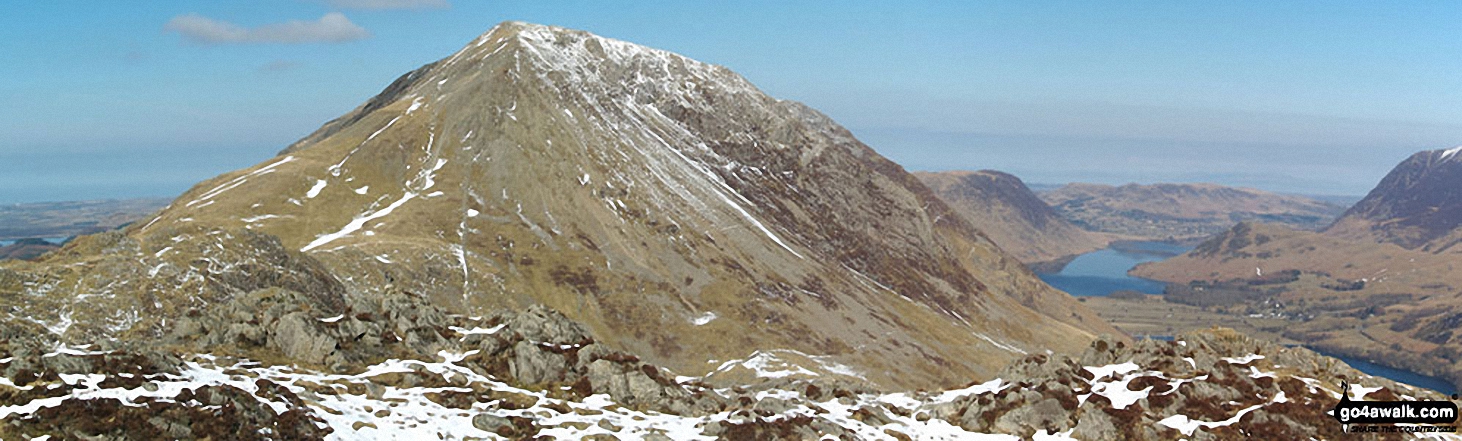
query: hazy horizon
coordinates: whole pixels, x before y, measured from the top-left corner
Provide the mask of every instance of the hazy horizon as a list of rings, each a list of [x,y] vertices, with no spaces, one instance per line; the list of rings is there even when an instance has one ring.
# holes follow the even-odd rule
[[[1096,4],[1083,2],[978,4],[952,3],[821,5],[779,2],[734,4],[560,2],[487,3],[438,0],[268,0],[246,6],[168,1],[140,5],[23,3],[0,30],[0,97],[10,104],[0,114],[0,203],[135,197],[172,197],[210,176],[262,162],[292,142],[367,100],[404,72],[451,54],[501,20],[519,20],[574,28],[675,52],[737,71],[774,96],[806,103],[832,117],[882,154],[912,170],[997,169],[1034,183],[1207,182],[1298,194],[1363,195],[1392,167],[1414,152],[1462,145],[1462,52],[1461,3],[1388,5],[1363,2],[1276,5],[1261,2]]]

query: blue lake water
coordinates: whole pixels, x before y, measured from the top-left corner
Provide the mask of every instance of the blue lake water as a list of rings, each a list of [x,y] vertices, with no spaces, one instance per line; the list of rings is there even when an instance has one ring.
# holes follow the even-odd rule
[[[57,237],[55,238],[42,238],[47,241],[54,244],[61,244],[69,238],[63,237]],[[0,240],[0,246],[7,246],[12,244],[16,242],[16,240]]]
[[[1192,248],[1172,244],[1157,242],[1130,242],[1078,256],[1058,272],[1037,274],[1040,278],[1052,286],[1075,296],[1105,296],[1120,290],[1129,290],[1152,294],[1162,294],[1165,285],[1161,282],[1129,276],[1126,272],[1140,263],[1157,261],[1183,253]],[[1448,381],[1404,370],[1379,365],[1365,360],[1322,353],[1340,359],[1356,369],[1367,374],[1437,391],[1448,395],[1458,393],[1458,389]],[[1147,336],[1154,339],[1171,340],[1172,336]]]
[[[1419,374],[1414,372],[1382,366],[1365,360],[1320,352],[1325,355],[1340,359],[1356,369],[1369,375],[1386,378],[1418,387],[1430,389],[1446,395],[1457,394],[1458,390],[1453,384],[1443,379]]]
[[[1128,290],[1152,294],[1163,294],[1165,283],[1129,276],[1126,272],[1141,263],[1157,261],[1186,252],[1190,247],[1158,242],[1131,242],[1080,255],[1069,263],[1059,272],[1038,274],[1041,279],[1052,286],[1075,296],[1105,296],[1120,290]]]

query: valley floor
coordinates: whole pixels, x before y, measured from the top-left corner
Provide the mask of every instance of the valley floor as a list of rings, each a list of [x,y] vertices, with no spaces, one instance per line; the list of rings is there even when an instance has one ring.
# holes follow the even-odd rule
[[[1119,329],[1135,337],[1147,336],[1166,337],[1216,327],[1230,328],[1252,337],[1284,345],[1298,345],[1303,343],[1283,336],[1283,330],[1289,320],[1275,317],[1249,317],[1208,310],[1195,306],[1167,302],[1159,295],[1146,295],[1140,298],[1112,297],[1082,297],[1081,301]]]

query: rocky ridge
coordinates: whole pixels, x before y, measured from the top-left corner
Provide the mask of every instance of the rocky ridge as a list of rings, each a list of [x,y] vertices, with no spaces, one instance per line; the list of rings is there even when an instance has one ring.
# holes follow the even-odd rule
[[[957,213],[982,231],[1004,250],[1023,262],[1029,263],[1049,261],[1096,250],[1106,245],[1107,240],[1098,234],[1084,230],[1068,222],[1027,187],[1019,178],[1003,172],[985,170],[976,172],[954,171],[937,173],[921,172],[914,174]]]
[[[945,391],[888,393],[855,378],[818,375],[789,375],[728,387],[715,387],[696,377],[684,377],[598,343],[584,326],[544,307],[473,317],[451,315],[406,292],[355,302],[338,312],[277,289],[254,292],[192,319],[194,323],[155,345],[105,341],[83,346],[58,345],[44,329],[22,322],[4,323],[0,437],[9,438],[115,439],[198,438],[261,439],[526,439],[544,437],[559,439],[814,439],[828,436],[858,439],[1233,439],[1255,435],[1340,437],[1342,427],[1325,413],[1339,400],[1338,382],[1350,381],[1354,399],[1446,399],[1433,393],[1362,374],[1337,361],[1299,348],[1283,348],[1220,329],[1193,333],[1171,342],[1098,339],[1080,357],[1034,354],[1002,370],[997,379]],[[299,356],[325,360],[324,364],[268,362]]]

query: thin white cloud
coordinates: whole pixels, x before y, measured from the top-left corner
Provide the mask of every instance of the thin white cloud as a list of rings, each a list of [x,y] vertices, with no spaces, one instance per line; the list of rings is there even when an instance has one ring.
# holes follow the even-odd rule
[[[336,43],[352,41],[366,38],[370,35],[365,29],[353,23],[341,13],[331,11],[316,21],[306,21],[292,20],[284,23],[268,24],[253,28],[249,28],[195,14],[187,14],[174,17],[166,24],[165,29],[178,32],[187,39],[197,42],[211,44],[244,43],[283,43],[288,44],[326,42]]]
[[[375,10],[386,9],[435,9],[446,8],[450,6],[447,0],[329,0],[328,3],[333,6],[338,8],[359,9],[371,9]]]

